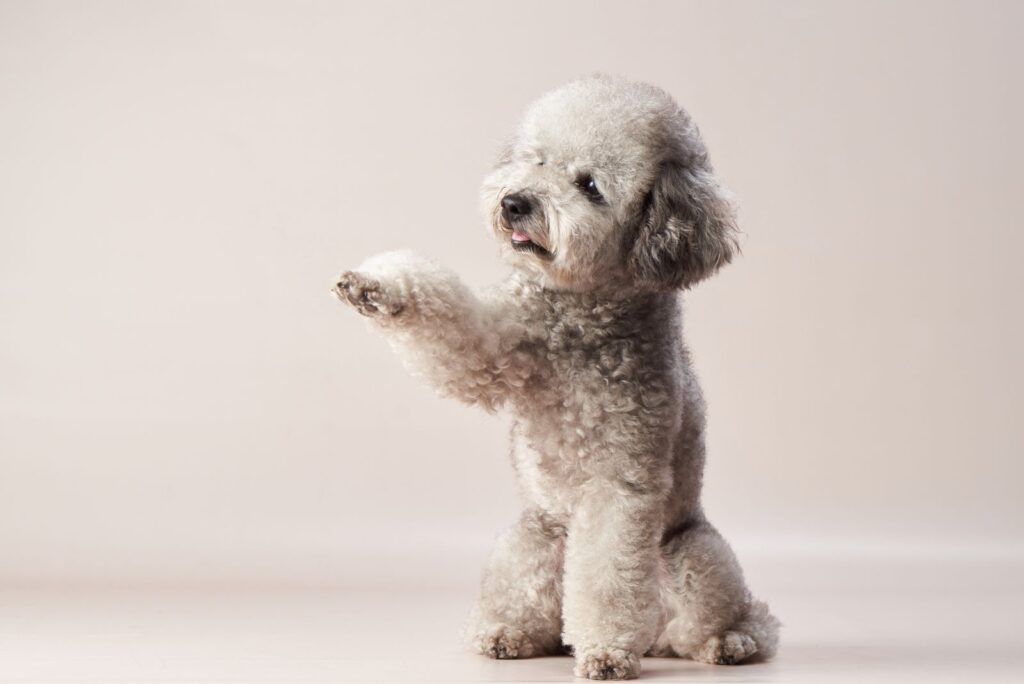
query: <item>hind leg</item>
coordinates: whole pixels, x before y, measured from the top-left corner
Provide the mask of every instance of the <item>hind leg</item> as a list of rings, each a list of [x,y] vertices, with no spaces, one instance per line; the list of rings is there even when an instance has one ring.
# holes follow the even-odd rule
[[[663,592],[668,621],[651,652],[658,654],[674,654],[703,662],[718,664],[735,664],[753,659],[763,660],[773,656],[777,647],[779,622],[768,610],[767,605],[752,598],[744,580],[742,571],[729,545],[709,523],[701,521],[675,534],[664,542],[662,549],[668,573]]]
[[[489,657],[503,659],[533,657],[561,652],[562,573],[565,531],[550,523],[540,511],[526,510],[516,524],[500,538],[484,572],[479,603],[472,616],[467,636],[475,650]]]

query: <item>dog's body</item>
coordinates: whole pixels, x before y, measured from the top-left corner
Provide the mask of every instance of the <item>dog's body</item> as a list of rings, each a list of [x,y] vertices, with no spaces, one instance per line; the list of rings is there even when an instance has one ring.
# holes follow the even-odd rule
[[[579,675],[599,679],[636,677],[643,653],[685,656],[723,665],[774,654],[778,624],[765,605],[751,597],[732,551],[704,517],[699,501],[704,453],[704,403],[681,334],[678,292],[727,264],[735,248],[732,208],[712,176],[702,142],[687,116],[658,88],[604,77],[576,81],[537,102],[516,139],[485,184],[485,205],[495,232],[505,243],[517,269],[505,284],[479,297],[443,268],[404,252],[379,256],[340,278],[336,292],[382,328],[405,359],[443,393],[490,410],[507,407],[513,414],[512,457],[528,505],[521,519],[499,542],[484,575],[481,598],[469,631],[475,648],[491,657],[512,658],[558,653],[571,645]]]

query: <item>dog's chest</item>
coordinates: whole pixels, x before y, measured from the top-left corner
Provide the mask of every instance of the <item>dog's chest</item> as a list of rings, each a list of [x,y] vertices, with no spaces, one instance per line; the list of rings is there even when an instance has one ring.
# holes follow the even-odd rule
[[[622,320],[620,312],[585,311],[585,315],[555,309],[538,324],[537,352],[539,368],[532,390],[515,409],[513,456],[525,487],[532,492],[533,498],[550,510],[569,509],[574,491],[592,477],[644,477],[651,457],[666,440],[676,419],[670,416],[677,388],[669,342],[661,337],[662,328],[632,319]]]

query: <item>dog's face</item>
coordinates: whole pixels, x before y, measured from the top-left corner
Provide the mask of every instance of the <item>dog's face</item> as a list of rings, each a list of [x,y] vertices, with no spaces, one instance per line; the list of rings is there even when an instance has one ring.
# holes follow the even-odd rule
[[[530,108],[518,133],[484,183],[484,204],[491,228],[516,266],[536,272],[549,287],[576,290],[611,288],[667,289],[688,286],[710,275],[730,260],[736,246],[733,209],[713,176],[701,137],[685,112],[663,91],[645,84],[600,76],[577,80],[541,98]]]

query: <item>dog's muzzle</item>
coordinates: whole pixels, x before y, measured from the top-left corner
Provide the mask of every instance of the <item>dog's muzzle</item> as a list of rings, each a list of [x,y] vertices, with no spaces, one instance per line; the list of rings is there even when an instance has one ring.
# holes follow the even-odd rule
[[[528,218],[533,210],[533,203],[529,197],[521,193],[511,193],[501,199],[501,211],[502,217],[508,226],[512,226],[516,223]]]
[[[500,201],[502,228],[511,233],[511,246],[518,251],[530,252],[547,259],[551,258],[552,254],[545,248],[531,237],[531,229],[535,229],[537,221],[536,200],[522,192],[506,194]]]

